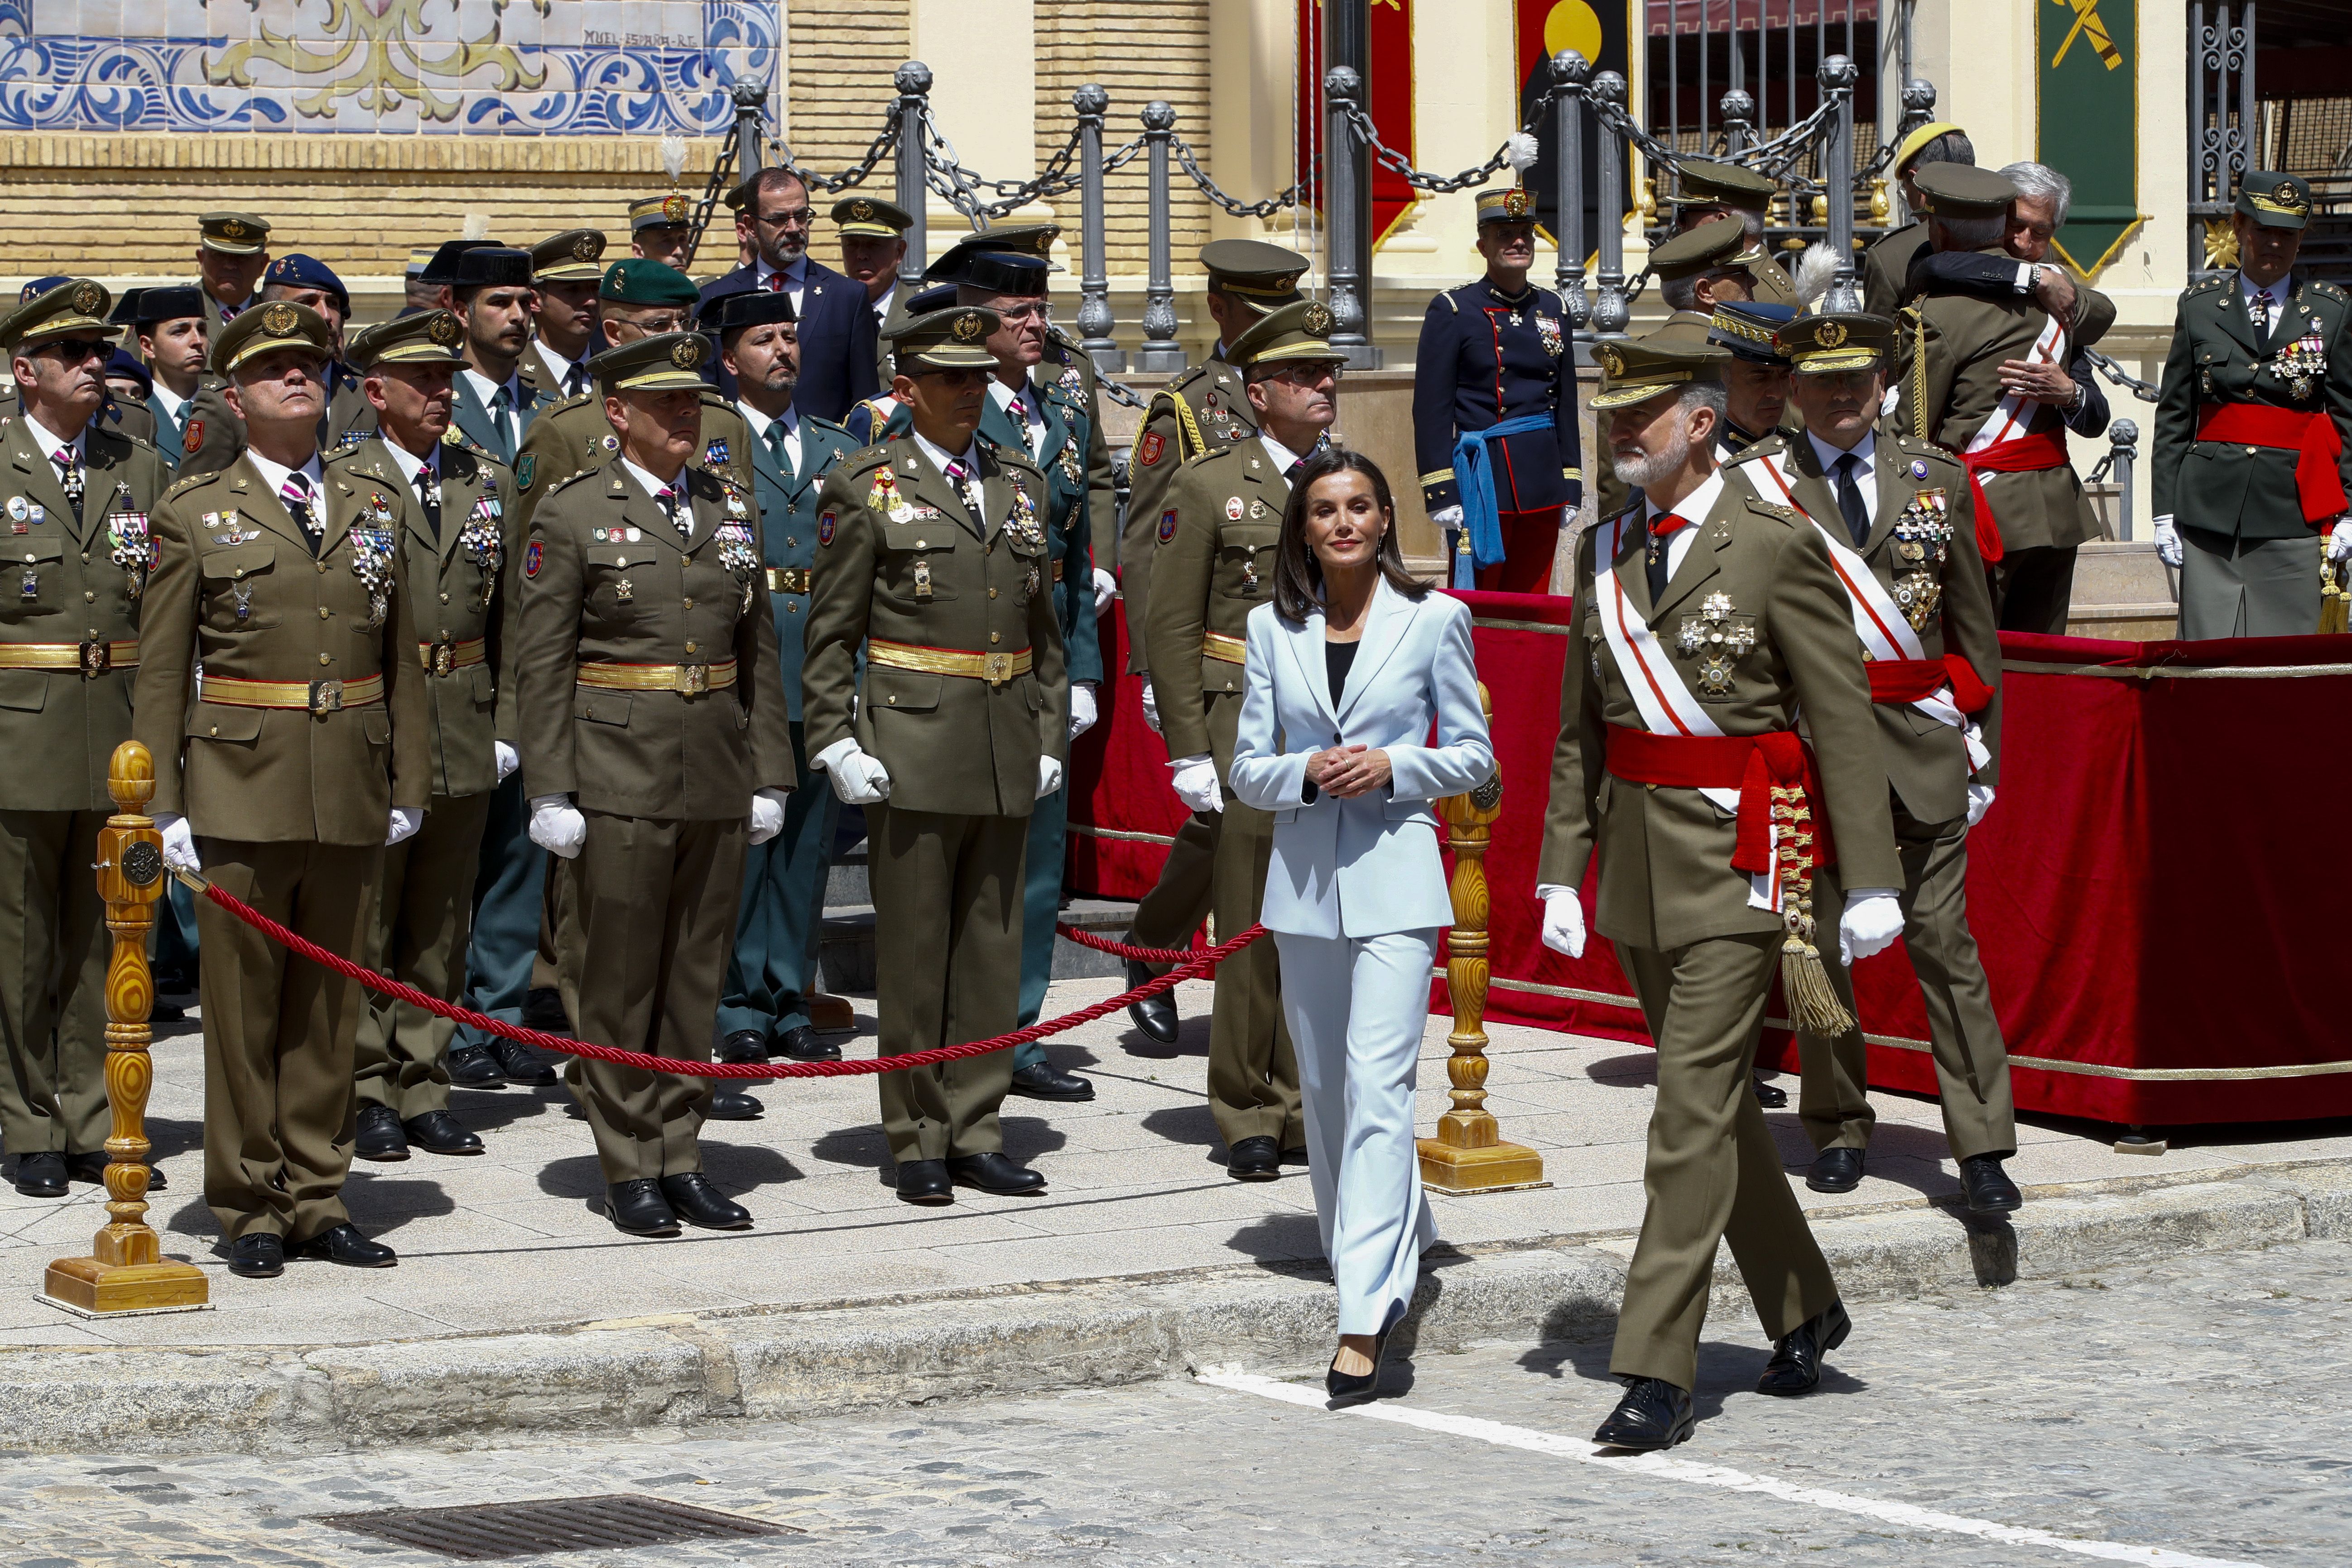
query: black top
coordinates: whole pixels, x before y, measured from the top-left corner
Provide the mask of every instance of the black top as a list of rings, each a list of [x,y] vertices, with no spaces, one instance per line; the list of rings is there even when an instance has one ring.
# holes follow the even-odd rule
[[[1347,677],[1360,645],[1359,641],[1341,642],[1326,640],[1327,668],[1331,702],[1336,710],[1341,700]]]

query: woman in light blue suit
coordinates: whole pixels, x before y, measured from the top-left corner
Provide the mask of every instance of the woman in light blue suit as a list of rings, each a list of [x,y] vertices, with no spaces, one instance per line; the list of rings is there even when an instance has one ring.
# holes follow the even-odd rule
[[[1229,784],[1235,797],[1275,816],[1262,915],[1279,949],[1283,1009],[1298,1057],[1310,1165],[1324,1246],[1338,1281],[1340,1343],[1326,1384],[1336,1401],[1371,1397],[1389,1332],[1405,1312],[1417,1282],[1419,1256],[1436,1235],[1420,1184],[1413,1129],[1415,1079],[1439,933],[1453,919],[1433,803],[1486,782],[1495,766],[1477,689],[1468,608],[1408,575],[1396,538],[1390,488],[1378,468],[1360,454],[1333,447],[1310,458],[1294,481],[1276,553],[1274,600],[1247,617],[1244,700]]]

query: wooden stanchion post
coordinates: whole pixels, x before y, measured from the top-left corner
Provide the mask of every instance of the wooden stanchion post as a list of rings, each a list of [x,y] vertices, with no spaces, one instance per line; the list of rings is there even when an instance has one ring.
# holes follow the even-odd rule
[[[1500,773],[1475,791],[1440,800],[1437,812],[1448,825],[1454,865],[1450,890],[1455,921],[1448,933],[1447,986],[1454,1019],[1447,1068],[1453,1105],[1440,1119],[1435,1137],[1418,1140],[1420,1171],[1425,1186],[1446,1193],[1470,1194],[1546,1186],[1541,1156],[1532,1148],[1503,1142],[1496,1119],[1485,1107],[1488,1064],[1483,1018],[1490,976],[1488,929],[1491,905],[1484,862],[1495,820],[1500,816]],[[1479,684],[1480,700],[1491,727],[1493,706],[1486,686]]]
[[[106,990],[109,1022],[105,1074],[111,1120],[106,1181],[110,1222],[96,1233],[92,1256],[55,1260],[47,1269],[45,1291],[56,1304],[91,1314],[196,1308],[208,1303],[207,1280],[194,1265],[162,1258],[158,1235],[146,1222],[150,1145],[143,1122],[152,1076],[149,1022],[154,993],[146,946],[165,878],[160,835],[145,811],[154,794],[152,759],[142,744],[126,741],[112,754],[109,784],[119,810],[100,835],[96,874],[113,942]]]

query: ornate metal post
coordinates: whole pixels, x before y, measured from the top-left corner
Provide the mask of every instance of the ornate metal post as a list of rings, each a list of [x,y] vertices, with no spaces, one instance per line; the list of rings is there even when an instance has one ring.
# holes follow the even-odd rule
[[[1556,287],[1572,327],[1581,331],[1591,321],[1591,310],[1585,288],[1586,239],[1584,220],[1583,146],[1584,94],[1591,75],[1591,65],[1579,53],[1570,49],[1553,57],[1549,66],[1559,94],[1555,100],[1556,238],[1557,242]]]
[[[738,185],[756,175],[762,168],[764,104],[768,94],[765,83],[753,79],[740,79],[734,83],[730,93],[735,105]]]
[[[1334,323],[1330,342],[1344,354],[1349,368],[1378,368],[1379,357],[1370,345],[1365,270],[1367,259],[1360,247],[1366,236],[1359,162],[1362,153],[1348,109],[1362,94],[1363,81],[1356,70],[1344,65],[1331,67],[1323,79],[1328,110],[1326,176],[1324,183],[1326,230],[1328,247],[1328,293]]]
[[[1748,145],[1756,108],[1753,99],[1744,89],[1735,88],[1727,91],[1719,101],[1718,108],[1724,119],[1726,141],[1726,157],[1736,160]]]
[[[1079,131],[1081,184],[1081,303],[1076,322],[1082,336],[1081,345],[1101,374],[1118,374],[1127,363],[1111,334],[1116,320],[1108,298],[1102,132],[1110,96],[1099,83],[1081,85],[1072,97]]]
[[[205,1278],[194,1265],[161,1258],[159,1237],[146,1222],[150,1145],[143,1121],[152,1076],[149,1023],[154,987],[146,955],[155,901],[163,892],[164,871],[160,837],[145,810],[155,791],[152,758],[142,744],[126,741],[111,755],[109,784],[118,809],[100,836],[95,870],[113,944],[107,981],[108,1043],[105,1074],[111,1120],[106,1182],[110,1223],[96,1232],[92,1256],[56,1260],[47,1267],[44,1289],[47,1300],[79,1312],[99,1314],[202,1307],[209,1300]]]
[[[1859,73],[1849,57],[1832,54],[1821,63],[1818,75],[1822,92],[1836,95],[1837,106],[1832,137],[1825,160],[1828,165],[1827,239],[1834,262],[1832,281],[1822,299],[1822,310],[1844,312],[1858,311],[1863,304],[1855,281],[1853,236],[1853,89]]]
[[[913,220],[906,234],[907,248],[898,268],[898,285],[911,293],[922,288],[923,273],[928,263],[925,211],[926,194],[928,94],[934,81],[930,69],[920,61],[907,61],[894,73],[894,84],[899,95],[893,110],[898,131],[895,153],[895,201]]]
[[[2112,468],[2120,488],[2117,538],[2126,542],[2132,540],[2135,497],[2135,468],[2139,428],[2134,420],[2124,417],[2113,419],[2109,428]]]
[[[1149,195],[1148,223],[1149,247],[1147,289],[1143,319],[1144,341],[1134,359],[1135,370],[1149,374],[1179,373],[1186,367],[1186,356],[1175,339],[1178,323],[1173,300],[1171,226],[1170,157],[1176,114],[1173,105],[1157,99],[1146,105],[1141,115],[1147,141]]]
[[[1623,135],[1605,110],[1596,110],[1599,136],[1597,167],[1600,225],[1598,270],[1599,297],[1592,309],[1591,325],[1597,337],[1622,337],[1630,320],[1630,306],[1623,290],[1623,193],[1625,143]],[[1622,111],[1628,87],[1623,76],[1611,70],[1595,75],[1588,90],[1596,102]]]
[[[1455,1024],[1448,1040],[1453,1054],[1447,1065],[1453,1107],[1440,1117],[1435,1137],[1418,1140],[1419,1164],[1424,1185],[1445,1193],[1466,1194],[1546,1186],[1541,1156],[1534,1149],[1502,1142],[1496,1119],[1485,1107],[1488,1066],[1483,1015],[1490,981],[1489,936],[1490,897],[1484,865],[1494,823],[1500,814],[1500,773],[1474,792],[1440,800],[1437,810],[1450,826],[1449,846],[1455,857],[1451,889],[1454,922],[1448,933],[1447,989]],[[1492,709],[1486,688],[1481,682],[1479,698],[1491,723]]]
[[[1925,79],[1912,79],[1906,81],[1901,94],[1903,112],[1896,130],[1904,135],[1931,121],[1937,96],[1936,86]],[[1898,176],[1895,182],[1895,194],[1902,198],[1900,220],[1906,224],[1919,216],[1912,210]]]

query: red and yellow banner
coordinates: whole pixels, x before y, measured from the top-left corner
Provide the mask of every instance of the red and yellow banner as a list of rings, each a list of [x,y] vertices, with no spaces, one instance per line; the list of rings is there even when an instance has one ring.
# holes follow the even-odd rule
[[[1550,89],[1549,60],[1562,51],[1574,49],[1591,62],[1595,75],[1605,70],[1629,77],[1629,39],[1633,34],[1636,0],[1514,0],[1515,55],[1520,123],[1524,125],[1536,100]],[[1537,216],[1547,233],[1556,233],[1556,136],[1550,114],[1537,131],[1540,145],[1538,163],[1523,177],[1535,198]],[[1589,121],[1583,142],[1586,242],[1591,247],[1598,234],[1597,135]]]
[[[1411,160],[1414,151],[1413,26],[1412,0],[1369,0],[1368,112],[1383,143]],[[1328,126],[1324,120],[1320,85],[1324,68],[1324,0],[1297,0],[1297,164],[1307,202],[1320,210]],[[1372,232],[1376,247],[1409,213],[1418,197],[1403,177],[1374,163],[1371,183]]]

